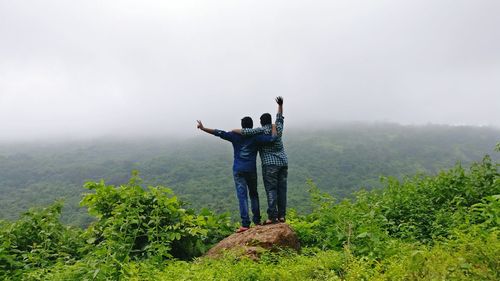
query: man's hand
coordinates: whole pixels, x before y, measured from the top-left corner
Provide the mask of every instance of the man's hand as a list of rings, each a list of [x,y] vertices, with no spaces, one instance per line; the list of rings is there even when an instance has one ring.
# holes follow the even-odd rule
[[[204,127],[203,122],[202,124],[201,120],[197,120],[197,128],[207,133],[214,135],[215,133],[215,129],[212,129]]]
[[[278,95],[275,100],[277,104],[281,106],[282,104],[283,106],[283,97],[279,96]]]
[[[198,122],[197,127],[197,128],[203,130],[204,128],[203,124],[202,124],[201,120],[197,120],[197,124]]]
[[[275,98],[275,100],[278,105],[278,114],[283,114],[283,97],[279,96]]]

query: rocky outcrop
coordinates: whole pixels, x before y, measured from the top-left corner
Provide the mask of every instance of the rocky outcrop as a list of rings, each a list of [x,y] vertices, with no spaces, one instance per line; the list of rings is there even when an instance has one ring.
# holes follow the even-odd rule
[[[278,224],[273,224],[253,227],[246,231],[241,233],[235,233],[224,239],[208,251],[205,256],[215,258],[222,256],[224,253],[229,252],[234,255],[239,256],[245,256],[255,260],[257,260],[262,253],[268,251],[278,251],[287,248],[292,249],[296,251],[300,251],[300,246],[297,235],[295,233],[286,223],[280,223]]]

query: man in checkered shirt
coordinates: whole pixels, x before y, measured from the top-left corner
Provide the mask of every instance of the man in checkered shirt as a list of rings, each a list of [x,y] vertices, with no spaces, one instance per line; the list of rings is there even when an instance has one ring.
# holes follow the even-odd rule
[[[283,97],[277,97],[276,101],[278,105],[278,111],[276,117],[277,138],[275,142],[269,144],[261,145],[259,149],[259,153],[262,163],[262,174],[267,197],[268,205],[267,214],[268,212],[268,220],[264,223],[268,224],[278,222],[285,222],[286,215],[288,162],[287,156],[284,150],[282,139],[283,125],[284,121],[283,112]],[[272,119],[270,113],[265,113],[260,118],[262,127],[253,129],[247,129],[235,130],[235,132],[240,133],[245,136],[261,134],[272,135]]]

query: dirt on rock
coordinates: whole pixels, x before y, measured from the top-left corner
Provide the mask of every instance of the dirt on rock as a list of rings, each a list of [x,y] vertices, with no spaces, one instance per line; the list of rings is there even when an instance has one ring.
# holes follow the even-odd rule
[[[213,258],[221,257],[224,253],[229,252],[234,255],[239,256],[245,256],[258,261],[261,253],[268,251],[278,251],[285,248],[292,249],[296,251],[300,251],[300,244],[297,236],[293,230],[285,223],[277,223],[279,224],[261,225],[253,227],[248,230],[241,233],[236,233],[229,236],[221,241],[207,252],[205,256]]]

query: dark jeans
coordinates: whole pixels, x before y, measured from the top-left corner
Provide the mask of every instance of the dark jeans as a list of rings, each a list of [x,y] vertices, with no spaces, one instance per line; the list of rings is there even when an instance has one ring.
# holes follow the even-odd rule
[[[286,214],[287,192],[287,184],[288,166],[263,165],[262,170],[263,175],[263,179],[267,197],[268,207],[267,211],[269,220],[275,220],[279,218],[285,218]]]
[[[250,220],[248,210],[248,199],[247,192],[250,196],[251,208],[253,216],[252,220],[255,224],[259,224],[261,219],[259,202],[259,198],[257,188],[257,172],[233,172],[236,190],[236,194],[239,202],[239,209],[243,227],[250,227]]]

